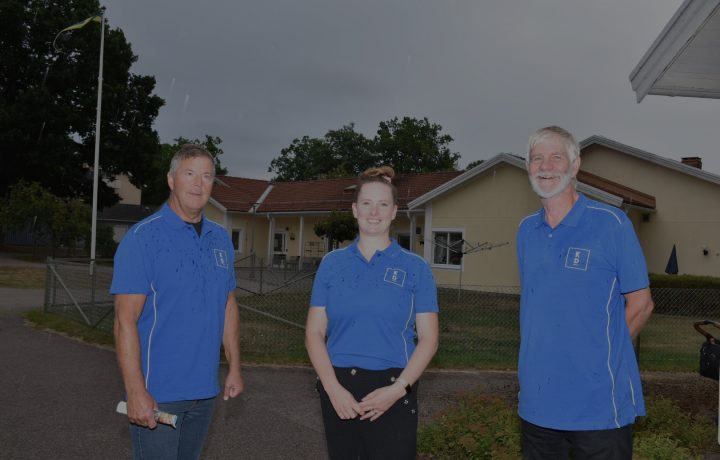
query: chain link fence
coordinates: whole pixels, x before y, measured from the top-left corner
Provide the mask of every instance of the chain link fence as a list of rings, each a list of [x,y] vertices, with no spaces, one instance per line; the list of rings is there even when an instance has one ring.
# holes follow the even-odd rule
[[[113,298],[109,291],[112,275],[112,260],[98,260],[92,269],[88,259],[57,259],[47,258],[47,265],[44,306],[45,310],[102,330],[112,331],[114,316]]]
[[[432,365],[440,367],[516,369],[519,344],[519,287],[466,286],[438,286],[440,309],[440,347]],[[241,309],[241,337],[242,353],[247,361],[260,360],[264,362],[308,362],[304,346],[304,326],[315,271],[289,266],[280,269],[250,264],[236,267],[238,303]],[[641,367],[648,370],[693,371],[697,369],[700,345],[705,339],[693,329],[693,322],[701,319],[720,320],[720,289],[705,289],[653,288],[652,292],[655,308],[653,315],[635,343]],[[45,310],[111,332],[114,316],[112,297],[109,293],[112,271],[111,261],[99,261],[92,274],[87,261],[48,259]]]
[[[656,370],[697,370],[699,365],[699,350],[704,338],[693,329],[693,322],[705,319],[720,321],[720,289],[704,289],[652,288],[652,294],[655,308],[652,316],[638,338],[639,357],[641,368]],[[707,330],[714,335],[720,338],[720,330]]]

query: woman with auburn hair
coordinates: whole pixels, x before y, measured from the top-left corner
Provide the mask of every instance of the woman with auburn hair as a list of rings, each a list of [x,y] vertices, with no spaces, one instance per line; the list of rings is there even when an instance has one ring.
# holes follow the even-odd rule
[[[352,209],[358,224],[359,236],[350,246],[330,252],[325,256],[315,277],[306,328],[306,345],[310,359],[318,376],[318,387],[329,455],[331,459],[408,459],[415,458],[418,415],[417,400],[418,380],[437,350],[438,344],[438,310],[436,286],[428,263],[421,257],[400,247],[396,241],[390,239],[390,228],[397,212],[397,192],[392,182],[394,170],[385,166],[367,170],[360,176]]]

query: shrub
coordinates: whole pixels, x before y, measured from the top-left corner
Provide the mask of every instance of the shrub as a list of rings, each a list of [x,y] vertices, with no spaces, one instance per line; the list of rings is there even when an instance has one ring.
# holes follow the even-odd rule
[[[430,458],[445,459],[467,458],[472,459],[516,459],[521,457],[520,421],[511,404],[497,396],[488,396],[475,393],[462,397],[456,406],[440,415],[438,419],[420,428],[418,438],[418,452],[428,454]]]
[[[515,404],[496,396],[482,395],[477,390],[461,397],[457,404],[441,414],[434,420],[420,427],[418,437],[418,449],[422,458],[441,459],[467,458],[472,459],[521,459],[521,439],[520,420],[516,413]],[[647,416],[638,418],[634,430],[634,458],[641,460],[685,460],[698,459],[713,448],[716,436],[714,423],[698,419],[682,410],[671,400],[661,397],[646,397]]]
[[[634,456],[639,459],[687,459],[702,458],[704,453],[708,451],[714,446],[717,436],[715,425],[687,413],[671,400],[661,396],[646,397],[647,416],[638,419],[634,428],[635,437]]]

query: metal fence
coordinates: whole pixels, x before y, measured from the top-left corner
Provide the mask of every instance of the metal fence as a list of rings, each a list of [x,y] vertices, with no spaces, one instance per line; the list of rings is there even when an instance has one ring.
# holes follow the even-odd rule
[[[92,327],[111,331],[114,319],[113,299],[109,292],[112,275],[112,260],[98,260],[91,273],[91,267],[87,259],[56,259],[48,258],[47,262],[46,283],[44,305],[45,311],[59,314],[70,319],[76,320]]]
[[[519,289],[514,287],[471,286],[438,286],[440,309],[440,347],[434,362],[436,366],[460,368],[491,368],[512,369],[516,367],[519,338]],[[295,267],[275,268],[247,264],[236,267],[238,303],[241,309],[241,346],[245,359],[284,362],[307,362],[304,346],[304,326],[314,274],[313,270],[299,270]],[[720,289],[682,289],[652,288],[655,311],[636,343],[641,368],[652,370],[696,370],[699,357],[699,348],[704,338],[693,329],[693,322],[702,319],[720,320]],[[48,259],[45,309],[103,330],[112,331],[113,315],[112,296],[108,293],[113,269],[108,263],[99,262],[91,275],[87,261]]]

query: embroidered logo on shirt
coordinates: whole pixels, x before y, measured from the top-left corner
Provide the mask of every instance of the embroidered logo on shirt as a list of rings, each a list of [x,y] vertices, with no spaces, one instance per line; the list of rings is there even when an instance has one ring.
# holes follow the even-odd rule
[[[565,267],[578,270],[587,271],[590,254],[590,250],[586,249],[570,247],[568,251],[566,256]]]
[[[225,250],[217,249],[213,249],[217,266],[227,269],[228,267],[228,261],[227,254]]]
[[[406,272],[404,270],[396,268],[386,268],[385,276],[384,277],[384,281],[403,287],[406,276]]]

